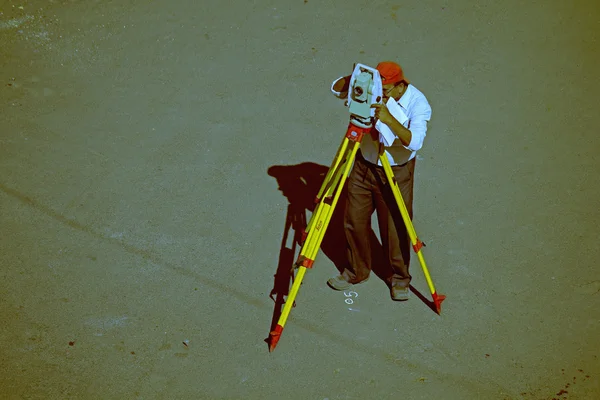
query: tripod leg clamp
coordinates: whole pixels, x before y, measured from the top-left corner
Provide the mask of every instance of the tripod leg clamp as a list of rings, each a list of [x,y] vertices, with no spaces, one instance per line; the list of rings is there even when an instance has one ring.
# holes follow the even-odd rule
[[[413,248],[415,252],[416,253],[417,253],[422,249],[420,248],[425,247],[425,243],[424,243],[420,240],[417,237],[416,241],[418,242],[414,245],[413,244]]]
[[[311,269],[314,263],[314,260],[309,259],[302,255],[300,255],[297,260],[296,265],[298,267],[302,266],[306,268]]]

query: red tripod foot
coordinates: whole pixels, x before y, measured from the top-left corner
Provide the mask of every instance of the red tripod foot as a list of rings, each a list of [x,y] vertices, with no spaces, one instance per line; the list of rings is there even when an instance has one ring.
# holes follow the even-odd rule
[[[434,305],[435,305],[437,314],[440,314],[441,312],[441,304],[446,298],[446,296],[441,294],[438,295],[436,291],[432,294]]]
[[[282,326],[278,324],[273,331],[270,332],[269,339],[269,351],[272,352],[275,348],[281,336],[281,334],[283,330],[283,326]]]

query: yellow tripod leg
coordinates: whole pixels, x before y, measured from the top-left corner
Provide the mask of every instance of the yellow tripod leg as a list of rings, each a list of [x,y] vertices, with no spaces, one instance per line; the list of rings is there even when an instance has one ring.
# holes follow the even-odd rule
[[[270,351],[273,351],[277,344],[281,335],[307,269],[312,267],[327,228],[344,186],[354,159],[360,146],[359,141],[353,141],[353,147],[348,149],[348,140],[346,137],[342,145],[343,155],[333,164],[338,164],[332,173],[333,185],[329,185],[322,195],[319,203],[317,212],[311,217],[311,222],[314,221],[314,229],[309,230],[306,240],[301,249],[297,264],[299,268],[287,298],[283,309],[275,329],[270,333],[269,346]]]
[[[349,141],[345,136],[339,147],[335,157],[321,186],[315,200],[316,205],[311,218],[303,234],[303,242],[305,242],[308,234],[312,228],[313,224],[318,220],[321,207],[320,207],[323,196],[330,186],[335,186],[336,182],[331,178],[335,177],[341,162],[345,156]]]
[[[324,192],[326,191],[328,183],[330,182],[331,178],[335,173],[337,168],[345,155],[346,151],[349,141],[345,136],[339,146],[339,147],[335,157],[330,167],[323,183],[317,195],[315,202],[320,201]]]
[[[308,247],[306,253],[306,259],[314,261],[324,237],[327,228],[332,217],[347,178],[354,159],[359,148],[359,143],[355,142],[352,148],[347,151],[345,155],[345,159],[341,165],[339,170],[334,176],[334,183],[326,193],[321,202],[324,214],[317,224],[316,234],[314,239]]]
[[[383,151],[379,156],[387,178],[400,211],[414,250],[417,255],[425,276],[429,288],[432,295],[432,298],[438,314],[441,314],[441,303],[447,297],[437,293],[425,262],[421,249],[424,245],[418,238],[402,196],[388,159]]]

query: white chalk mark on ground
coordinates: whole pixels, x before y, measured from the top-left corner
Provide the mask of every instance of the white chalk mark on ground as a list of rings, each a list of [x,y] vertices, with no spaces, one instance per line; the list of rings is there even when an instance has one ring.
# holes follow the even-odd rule
[[[38,46],[43,46],[46,48],[50,48],[49,41],[50,43],[50,37],[47,28],[48,28],[48,24],[42,20],[40,15],[37,19],[34,15],[25,15],[25,16],[14,18],[4,21],[0,21],[0,31],[17,30],[18,37],[26,41],[33,43]]]
[[[343,295],[347,298],[344,300],[346,304],[350,305],[354,303],[354,301],[352,298],[352,297],[356,298],[358,297],[358,293],[354,291],[345,291]]]
[[[126,315],[121,317],[117,317],[95,318],[90,318],[85,321],[85,325],[90,326],[100,331],[93,334],[96,336],[102,336],[104,332],[108,330],[124,326],[128,318]]]
[[[115,232],[117,233],[112,233],[110,234],[110,238],[117,239],[122,239],[124,237],[124,233],[122,232]]]
[[[26,15],[26,16],[18,18],[14,18],[7,21],[0,21],[0,31],[5,30],[15,29],[22,25],[24,23],[34,18],[30,15]]]

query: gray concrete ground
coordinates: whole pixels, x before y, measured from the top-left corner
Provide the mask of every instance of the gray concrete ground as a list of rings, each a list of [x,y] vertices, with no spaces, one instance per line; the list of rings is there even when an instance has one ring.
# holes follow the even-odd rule
[[[599,399],[600,280],[597,265],[600,254],[599,169],[599,2],[590,0],[533,2],[503,1],[240,1],[0,1],[0,322],[0,398],[11,399]],[[448,296],[439,317],[414,294],[408,303],[391,302],[386,286],[377,276],[357,288],[351,307],[324,283],[336,272],[334,261],[340,232],[333,227],[328,236],[330,251],[321,253],[306,276],[278,347],[270,354],[265,343],[276,307],[269,297],[277,268],[289,261],[291,249],[281,251],[289,200],[301,209],[334,156],[348,122],[347,109],[328,92],[331,80],[350,72],[354,61],[370,65],[388,59],[400,61],[412,83],[428,96],[434,114],[416,170],[415,229],[428,246],[423,251],[437,290]],[[414,289],[430,298],[417,260],[412,265]],[[279,181],[267,171],[279,165]]]

